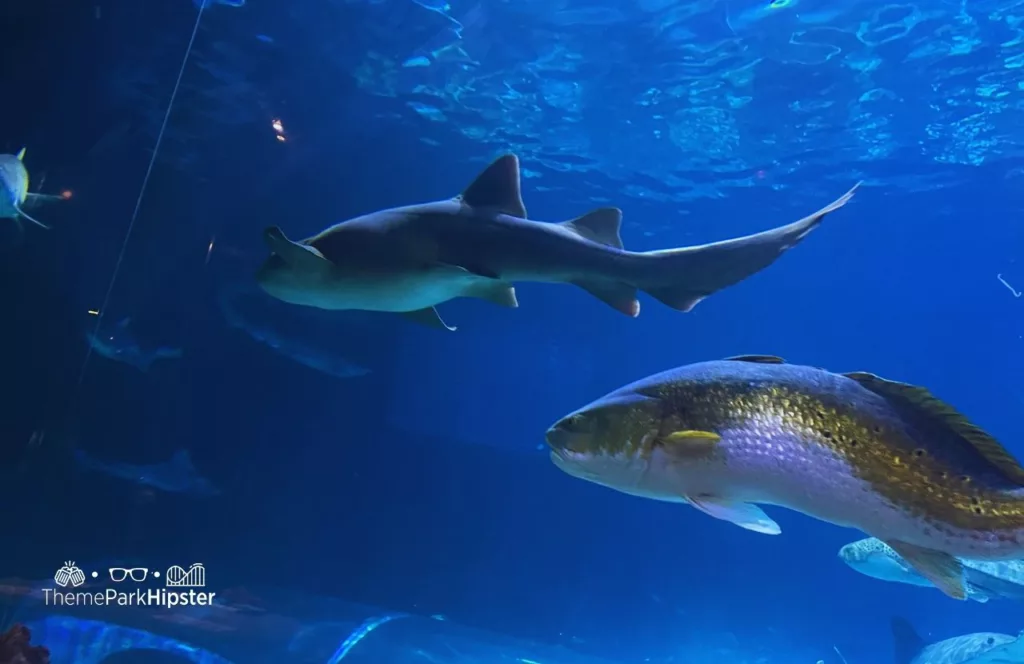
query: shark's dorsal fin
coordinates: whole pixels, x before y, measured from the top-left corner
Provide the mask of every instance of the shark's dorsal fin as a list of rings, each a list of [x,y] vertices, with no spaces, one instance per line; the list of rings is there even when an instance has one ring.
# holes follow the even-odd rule
[[[622,213],[620,209],[612,207],[606,207],[593,210],[577,218],[560,223],[563,227],[571,230],[582,237],[596,243],[620,249],[624,248],[620,234],[620,230],[622,218]]]
[[[507,154],[498,158],[482,171],[457,199],[471,207],[489,209],[518,218],[526,218],[527,214],[521,195],[519,161],[515,154]]]
[[[26,153],[27,149],[23,147],[16,155],[16,156],[19,161],[23,161],[24,157]]]
[[[180,449],[173,454],[171,460],[171,464],[178,467],[190,469],[193,468],[189,452],[184,449]]]

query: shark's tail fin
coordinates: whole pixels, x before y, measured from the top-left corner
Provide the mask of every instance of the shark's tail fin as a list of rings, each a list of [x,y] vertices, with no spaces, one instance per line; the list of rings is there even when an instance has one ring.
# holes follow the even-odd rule
[[[894,664],[910,664],[926,645],[924,641],[909,622],[905,618],[895,617],[891,621],[891,629],[894,641]]]
[[[797,244],[819,225],[826,215],[844,206],[853,196],[859,184],[841,197],[814,213],[796,222],[756,234],[700,246],[645,252],[639,255],[653,259],[636,286],[670,307],[685,312],[692,310],[701,300],[720,290],[737,283],[767,267],[786,251]]]

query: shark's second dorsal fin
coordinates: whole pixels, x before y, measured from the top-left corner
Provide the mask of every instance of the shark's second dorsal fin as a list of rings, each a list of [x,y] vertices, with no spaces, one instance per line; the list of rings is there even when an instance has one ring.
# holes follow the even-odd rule
[[[17,154],[17,158],[19,161],[23,161],[27,149],[23,147]]]
[[[507,154],[498,158],[479,174],[457,199],[471,207],[490,209],[511,216],[525,219],[527,214],[521,195],[519,162],[515,154]]]
[[[561,225],[586,239],[596,243],[620,249],[624,248],[620,234],[620,229],[622,218],[622,213],[620,209],[612,207],[606,207],[593,210],[577,218],[561,223]]]

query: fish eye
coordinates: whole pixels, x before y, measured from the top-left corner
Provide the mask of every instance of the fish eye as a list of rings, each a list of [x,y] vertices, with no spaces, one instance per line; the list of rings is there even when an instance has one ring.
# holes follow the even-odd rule
[[[995,641],[993,637],[988,637],[986,640],[986,644],[989,645],[993,645]]]

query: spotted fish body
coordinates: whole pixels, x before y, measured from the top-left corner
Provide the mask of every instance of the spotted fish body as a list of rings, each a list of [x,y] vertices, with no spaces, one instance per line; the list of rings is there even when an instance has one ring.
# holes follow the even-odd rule
[[[996,599],[1005,599],[1024,601],[1024,559],[986,561],[965,558],[960,561],[964,569],[965,584],[969,599],[980,602]],[[839,558],[853,569],[863,574],[880,580],[926,587],[935,586],[918,573],[893,549],[876,538],[866,538],[845,545],[840,549]]]
[[[960,557],[993,560],[1024,558],[1024,469],[993,439],[923,389],[862,373],[838,374],[815,368],[789,364],[770,356],[747,356],[685,366],[646,378],[615,391],[556,423],[546,434],[554,463],[570,474],[635,495],[690,504],[711,515],[757,532],[777,534],[782,530],[756,504],[780,505],[837,525],[855,527],[886,542],[926,578],[952,597],[966,597]]]

